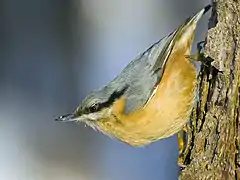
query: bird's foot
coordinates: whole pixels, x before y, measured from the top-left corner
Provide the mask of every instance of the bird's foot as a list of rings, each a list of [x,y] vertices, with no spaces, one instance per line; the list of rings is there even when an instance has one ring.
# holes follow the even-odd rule
[[[202,41],[198,43],[197,46],[197,50],[196,54],[190,55],[185,55],[185,59],[186,58],[190,60],[201,62],[204,66],[208,67],[210,66],[212,61],[211,62],[210,58],[208,58],[204,57],[203,48],[205,41]]]

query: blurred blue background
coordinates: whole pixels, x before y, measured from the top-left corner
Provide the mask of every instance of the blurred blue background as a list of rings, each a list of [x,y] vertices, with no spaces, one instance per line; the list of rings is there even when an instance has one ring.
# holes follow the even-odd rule
[[[107,137],[81,124],[67,123],[58,123],[54,121],[55,117],[72,111],[79,103],[86,94],[92,90],[104,85],[113,78],[136,56],[157,40],[172,31],[188,17],[209,3],[207,0],[122,0],[74,0],[70,1],[64,0],[0,0],[0,7],[0,143],[0,180],[124,180],[177,180],[178,172],[177,160],[178,149],[176,136],[156,142],[149,146],[141,148],[134,148],[116,140]],[[197,32],[197,42],[204,39],[207,26],[207,16],[200,23]]]

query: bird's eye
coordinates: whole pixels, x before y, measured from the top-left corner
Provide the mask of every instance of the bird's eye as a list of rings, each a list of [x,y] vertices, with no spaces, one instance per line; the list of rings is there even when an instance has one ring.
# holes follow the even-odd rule
[[[99,104],[95,103],[97,104],[93,104],[93,105],[89,107],[89,111],[92,112],[96,112],[98,110]]]

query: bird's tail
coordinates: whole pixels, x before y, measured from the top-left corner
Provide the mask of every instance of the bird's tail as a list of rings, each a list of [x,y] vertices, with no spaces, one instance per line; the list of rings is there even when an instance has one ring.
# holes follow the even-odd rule
[[[184,47],[184,45],[192,44],[192,42],[194,38],[196,27],[198,22],[201,18],[211,7],[211,5],[208,5],[205,7],[196,14],[193,16],[189,18],[176,30],[175,37],[173,40],[175,43],[173,43],[176,49],[177,49],[177,45],[180,49],[180,47]]]
[[[196,24],[201,18],[204,14],[210,10],[211,6],[212,5],[208,5],[206,6],[195,15],[187,20],[186,19],[185,26],[191,26],[192,24]]]
[[[183,23],[173,32],[167,37],[165,37],[165,44],[162,48],[161,52],[158,57],[159,57],[154,66],[152,70],[155,72],[162,68],[163,70],[167,62],[169,56],[172,52],[173,48],[176,49],[184,47],[185,45],[192,44],[192,42],[194,38],[195,30],[198,22],[201,18],[211,7],[211,5],[208,5],[206,6],[196,14],[194,16],[190,17]]]

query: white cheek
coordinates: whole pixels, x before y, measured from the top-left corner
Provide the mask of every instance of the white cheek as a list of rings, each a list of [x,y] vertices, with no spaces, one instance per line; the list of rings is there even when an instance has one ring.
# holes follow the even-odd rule
[[[108,118],[111,114],[111,109],[107,109],[109,110],[104,110],[100,112],[90,113],[91,114],[82,115],[82,118],[86,120],[87,119],[94,121],[105,118]]]
[[[99,119],[99,113],[92,113],[90,114],[84,115],[84,116],[86,119],[95,120]]]

